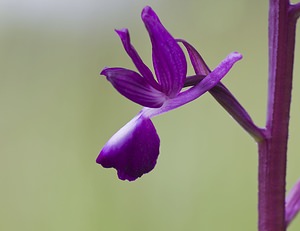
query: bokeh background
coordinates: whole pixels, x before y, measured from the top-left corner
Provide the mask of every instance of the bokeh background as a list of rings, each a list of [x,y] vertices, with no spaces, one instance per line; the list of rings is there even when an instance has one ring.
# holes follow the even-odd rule
[[[229,0],[225,1],[183,0],[146,1],[117,0],[0,0],[0,102],[1,108],[0,131],[0,230],[11,231],[26,231],[41,230],[45,231],[70,230],[74,231],[165,230],[179,231],[184,230],[256,230],[257,210],[257,163],[256,144],[208,94],[184,107],[153,119],[161,139],[161,152],[157,166],[153,171],[134,182],[124,182],[117,179],[115,170],[103,168],[95,163],[95,159],[104,144],[117,130],[134,116],[141,108],[118,94],[99,72],[105,66],[118,66],[134,68],[113,29],[125,27],[129,28],[133,43],[147,64],[151,65],[151,46],[146,31],[140,18],[140,12],[145,5],[151,5],[159,15],[163,23],[174,36],[186,39],[199,50],[211,68],[215,67],[229,52],[238,51],[244,55],[244,60],[238,63],[223,81],[245,107],[260,126],[264,126],[267,89],[267,21],[268,1]],[[296,44],[295,73],[288,162],[287,191],[300,176],[300,148],[299,139],[300,121],[300,48]],[[290,226],[291,231],[300,230],[300,221],[299,217]]]

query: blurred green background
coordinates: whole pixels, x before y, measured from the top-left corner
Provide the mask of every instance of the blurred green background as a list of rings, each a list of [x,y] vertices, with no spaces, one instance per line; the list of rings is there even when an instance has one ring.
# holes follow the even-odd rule
[[[147,64],[151,65],[151,46],[146,31],[140,18],[140,12],[145,5],[151,5],[159,15],[163,23],[174,36],[186,39],[199,50],[211,68],[215,67],[229,52],[238,51],[244,55],[244,59],[238,63],[223,81],[247,109],[257,123],[263,127],[265,118],[267,79],[267,21],[268,1],[229,0],[225,1],[183,0],[148,1],[120,0],[39,0],[1,0],[0,5],[0,103],[1,107],[0,134],[0,175],[1,179],[0,214],[0,230],[10,231],[57,230],[87,231],[152,230],[205,230],[241,230],[245,231],[256,230],[257,210],[257,163],[256,144],[208,94],[184,107],[153,119],[161,139],[161,152],[157,166],[152,172],[134,182],[124,182],[117,179],[115,170],[103,168],[95,163],[95,159],[104,144],[117,130],[134,116],[141,108],[118,94],[99,72],[105,66],[118,66],[134,68],[113,29],[125,27],[129,28],[133,43]],[[295,73],[288,164],[287,189],[291,187],[300,175],[300,147],[299,140],[300,121],[300,71],[299,60],[300,50],[297,43],[295,62]],[[300,229],[300,217],[291,224],[289,231],[295,231]]]

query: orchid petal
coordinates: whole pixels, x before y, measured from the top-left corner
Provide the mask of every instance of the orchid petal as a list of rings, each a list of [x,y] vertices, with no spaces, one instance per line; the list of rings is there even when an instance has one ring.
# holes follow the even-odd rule
[[[186,77],[187,69],[187,65],[184,53],[176,41],[164,27],[161,23],[158,17],[154,11],[149,7],[145,7],[142,12],[142,19],[148,31],[151,40],[152,46],[152,52],[153,63],[155,71],[158,81],[162,88],[162,91],[171,98],[175,97],[181,90],[183,86]]]
[[[127,69],[121,68],[106,68],[102,70],[101,75],[105,75],[108,81],[110,81],[115,88],[119,91],[119,93],[126,97],[132,101],[146,107],[156,108],[162,106],[166,98],[166,96],[161,92],[152,87],[144,78],[137,73],[133,71]]]
[[[131,43],[129,34],[128,29],[125,28],[120,30],[115,30],[119,36],[122,42],[123,46],[127,53],[130,57],[138,70],[142,76],[147,80],[150,85],[158,90],[162,89],[161,88],[154,78],[152,73],[149,68],[145,65],[135,49]]]
[[[169,111],[175,109],[196,99],[211,89],[218,84],[223,77],[228,73],[234,64],[242,58],[241,54],[237,52],[233,52],[226,57],[215,69],[200,82],[196,85],[188,90],[181,93],[176,97],[168,100],[159,108],[151,109],[145,108],[143,112],[145,116],[151,117],[168,112]]]
[[[192,65],[197,75],[207,75],[211,72],[209,68],[202,57],[194,47],[184,40],[182,39],[177,39],[177,41],[182,43],[186,48],[188,52]]]
[[[119,179],[132,181],[151,171],[155,167],[159,152],[160,141],[153,124],[150,119],[139,114],[118,131],[105,145],[97,158],[96,162],[107,168],[115,168],[117,171]]]

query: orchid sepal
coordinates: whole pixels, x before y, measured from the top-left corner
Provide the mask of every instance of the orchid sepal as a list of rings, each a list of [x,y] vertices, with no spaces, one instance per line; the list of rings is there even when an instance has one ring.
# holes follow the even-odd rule
[[[130,100],[143,106],[148,107],[156,108],[161,107],[164,102],[166,98],[165,94],[159,91],[153,87],[141,76],[138,73],[128,69],[122,68],[104,68],[101,73],[101,75],[105,75],[107,79],[114,87],[118,92]]]
[[[151,7],[146,6],[143,10],[141,16],[150,37],[152,45],[152,56],[153,64],[155,72],[158,82],[161,86],[162,90],[167,96],[171,98],[176,96],[181,90],[183,86],[186,77],[187,69],[187,64],[185,56],[182,50],[175,39],[172,36],[165,28],[160,21],[158,17]]]

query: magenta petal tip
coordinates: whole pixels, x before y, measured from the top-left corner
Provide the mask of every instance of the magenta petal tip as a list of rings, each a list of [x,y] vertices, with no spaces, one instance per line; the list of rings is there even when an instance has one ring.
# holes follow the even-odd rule
[[[121,39],[126,37],[127,35],[128,37],[129,32],[127,28],[124,28],[120,29],[115,29],[115,31],[119,36]]]
[[[145,6],[147,7],[144,7],[142,11],[141,16],[143,20],[147,18],[147,17],[151,17],[151,18],[159,20],[157,15],[156,14],[150,6]]]

